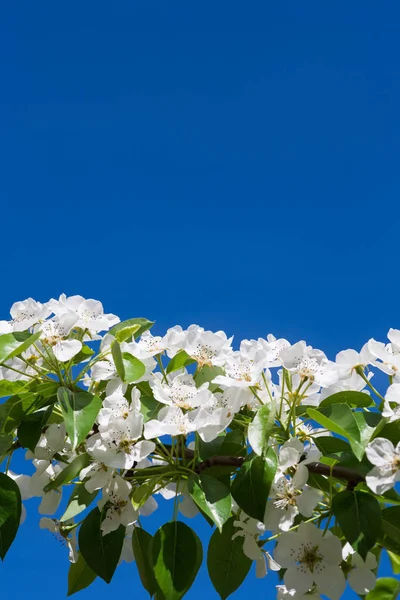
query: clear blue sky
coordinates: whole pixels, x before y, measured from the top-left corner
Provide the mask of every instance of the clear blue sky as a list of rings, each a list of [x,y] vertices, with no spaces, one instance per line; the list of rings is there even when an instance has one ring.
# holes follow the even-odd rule
[[[239,2],[135,1],[35,2],[3,3],[0,12],[0,107],[1,221],[1,318],[6,318],[11,302],[31,296],[43,301],[62,292],[101,299],[107,309],[123,318],[142,316],[157,320],[157,333],[175,324],[198,323],[210,329],[224,329],[238,339],[274,333],[294,341],[301,338],[333,355],[342,348],[358,347],[371,336],[383,340],[390,326],[400,328],[398,279],[400,86],[399,4],[395,2]],[[66,596],[67,557],[48,532],[38,530],[34,501],[29,502],[27,520],[1,569],[1,595],[60,600]],[[134,565],[122,567],[109,588],[100,582],[76,597],[93,600],[111,593],[144,600]],[[256,582],[253,574],[234,598],[269,595],[274,578]],[[204,568],[187,599],[215,598]],[[168,516],[164,510],[146,521],[151,531]]]

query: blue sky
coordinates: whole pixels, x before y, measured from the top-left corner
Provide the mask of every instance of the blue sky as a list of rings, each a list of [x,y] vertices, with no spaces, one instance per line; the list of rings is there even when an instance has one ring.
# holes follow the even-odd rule
[[[6,318],[12,302],[31,296],[43,301],[62,292],[101,299],[107,310],[125,318],[142,315],[155,320],[158,334],[171,325],[196,323],[241,337],[257,337],[271,332],[294,341],[301,338],[333,355],[342,348],[358,347],[371,336],[383,340],[389,327],[399,327],[399,285],[397,280],[400,179],[398,174],[400,81],[398,26],[400,9],[397,3],[355,2],[227,2],[137,1],[65,3],[20,1],[0,7],[1,90],[0,127],[2,254],[1,318]],[[34,507],[28,508],[30,514],[1,570],[2,593],[56,600],[66,597],[67,554],[47,532],[38,531]],[[78,596],[84,600],[94,599],[107,592],[145,599],[134,566],[123,566],[108,590],[100,582]],[[246,599],[253,593],[269,594],[273,579],[255,581],[254,574],[234,597]],[[187,598],[215,597],[204,568]],[[163,510],[147,523],[152,531],[170,514]],[[200,527],[204,539],[208,529]]]

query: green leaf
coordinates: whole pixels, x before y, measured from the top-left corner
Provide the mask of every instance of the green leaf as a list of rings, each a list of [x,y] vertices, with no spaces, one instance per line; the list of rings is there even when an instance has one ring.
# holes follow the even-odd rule
[[[99,490],[95,490],[94,492],[88,492],[85,487],[83,482],[79,484],[76,484],[70,497],[68,504],[64,513],[60,519],[60,521],[66,521],[74,517],[84,511],[91,503],[98,494]]]
[[[240,586],[246,577],[253,562],[243,553],[243,548],[244,538],[239,536],[232,540],[232,537],[236,531],[233,524],[235,519],[233,516],[225,524],[221,533],[216,529],[210,540],[208,549],[207,560],[208,572],[213,585],[222,600],[224,600]]]
[[[127,352],[122,352],[122,358],[124,369],[124,381],[128,383],[134,382],[141,378],[144,374],[146,369],[144,364],[138,359],[132,355]]]
[[[3,434],[5,435],[0,435],[0,461],[1,463],[3,459],[9,450],[13,442],[14,437],[10,434]]]
[[[204,461],[214,456],[221,455],[221,448],[223,443],[226,436],[226,431],[222,432],[213,440],[209,442],[204,442],[197,433],[196,436],[196,441],[198,450],[199,460]]]
[[[154,479],[144,483],[140,484],[135,488],[131,497],[132,505],[137,511],[148,499],[151,496],[156,485],[156,480]]]
[[[270,490],[277,468],[277,458],[275,453],[270,447],[264,457],[255,456],[246,460],[238,472],[232,484],[231,491],[233,498],[244,512],[250,516],[260,521],[264,521],[264,516],[266,505]]]
[[[150,534],[140,527],[134,527],[132,535],[132,545],[136,563],[141,581],[142,585],[151,596],[153,596],[157,590],[157,586],[152,565],[151,551],[152,537]]]
[[[94,353],[95,355],[95,351],[87,345],[83,344],[81,349],[79,353],[75,355],[72,359],[71,365],[76,365],[84,361],[87,361]]]
[[[112,344],[112,354],[118,375],[119,375],[123,382],[130,383],[138,380],[145,374],[145,365],[137,358],[127,352],[121,352],[119,342],[115,341]]]
[[[64,419],[68,435],[74,449],[83,442],[92,428],[102,404],[100,398],[87,392],[72,393],[68,388],[60,387],[57,393]]]
[[[378,434],[380,438],[383,437],[390,440],[395,446],[400,442],[400,419],[391,423],[386,423],[379,432],[374,433],[373,437],[377,437]]]
[[[2,433],[11,433],[16,429],[28,413],[34,410],[40,398],[36,393],[22,393],[19,395],[10,397],[7,401],[0,405],[0,428]]]
[[[348,439],[352,449],[357,458],[361,460],[364,453],[364,448],[361,442],[360,433],[357,423],[351,410],[346,404],[335,404],[331,406],[319,409],[309,408],[307,412],[310,418],[316,421],[324,427],[329,430]]]
[[[325,455],[336,454],[344,452],[351,452],[351,448],[349,444],[345,441],[339,438],[332,436],[316,436],[313,440],[320,451]]]
[[[170,361],[167,366],[166,371],[167,374],[183,368],[195,362],[197,362],[187,354],[186,351],[182,350],[175,355]]]
[[[30,347],[40,336],[41,332],[40,331],[33,334],[28,333],[30,332],[17,332],[0,335],[0,362],[3,362],[20,354]]]
[[[165,405],[159,402],[152,396],[141,396],[140,401],[141,405],[140,407],[140,411],[144,418],[144,422],[146,422],[157,417],[158,413]]]
[[[109,584],[111,580],[120,558],[125,535],[125,528],[121,524],[118,529],[105,535],[101,533],[102,514],[97,507],[87,515],[80,528],[79,535],[79,549],[84,559],[93,572]]]
[[[251,446],[255,453],[261,456],[265,455],[269,448],[268,441],[275,419],[275,406],[271,403],[262,405],[258,410],[248,428],[248,438]]]
[[[188,590],[194,581],[202,561],[202,547],[199,538],[187,525],[179,521],[173,521],[165,524],[154,534],[152,545],[152,559],[155,577],[160,590],[167,600],[179,600]]]
[[[144,318],[134,318],[119,323],[114,326],[109,330],[109,334],[114,335],[118,340],[117,333],[124,330],[130,327],[134,327],[139,324],[139,328],[134,333],[134,338],[137,338],[154,325],[154,321],[150,321]]]
[[[392,567],[393,572],[397,575],[400,574],[400,555],[390,551],[388,551],[388,555],[390,559]]]
[[[214,392],[218,388],[218,384],[213,384],[212,382],[218,375],[222,375],[225,373],[223,368],[218,366],[213,366],[205,365],[198,369],[194,375],[194,379],[197,387],[200,387],[202,384],[207,382],[210,383],[209,387],[210,391]]]
[[[199,508],[215,523],[217,527],[221,530],[225,522],[229,519],[231,512],[231,504],[232,502],[229,488],[217,479],[204,474],[199,476],[195,475],[190,476],[187,483],[190,495]]]
[[[400,506],[390,506],[392,507],[385,508],[382,512],[382,529],[384,533],[394,540],[400,545]]]
[[[132,339],[132,336],[140,330],[140,326],[137,322],[136,324],[126,326],[122,328],[115,332],[115,336],[118,342],[121,343],[126,341]]]
[[[120,380],[125,381],[125,371],[124,366],[121,349],[119,344],[118,341],[114,341],[111,345],[112,356],[115,364],[116,369],[118,376],[122,379]]]
[[[58,476],[44,487],[44,492],[48,492],[61,486],[66,483],[70,482],[78,476],[82,469],[88,466],[90,462],[90,458],[88,454],[84,453],[77,456],[60,472]]]
[[[247,454],[246,439],[242,431],[238,430],[233,430],[228,432],[225,436],[221,445],[219,449],[219,454],[225,456],[240,456],[244,457],[248,455]]]
[[[48,407],[46,410],[42,410],[28,415],[23,419],[18,428],[17,433],[18,439],[22,447],[27,448],[33,452],[34,451],[42,433],[43,428],[50,418],[52,411],[52,407]]]
[[[397,600],[400,590],[400,583],[397,579],[391,578],[379,578],[376,583],[376,587],[366,595],[365,600]]]
[[[96,575],[89,567],[81,554],[79,554],[77,562],[70,564],[68,576],[68,591],[67,596],[69,596],[88,587],[96,579]]]
[[[361,407],[368,407],[375,404],[374,403],[370,395],[363,392],[355,391],[341,391],[330,396],[324,399],[319,405],[319,408],[333,405],[342,403],[346,404],[350,406]]]
[[[17,394],[24,388],[26,388],[29,384],[29,382],[23,381],[9,381],[5,380],[0,380],[0,397],[4,397],[11,396]]]
[[[15,537],[20,523],[21,513],[21,495],[18,486],[13,479],[0,472],[0,557],[3,561]]]
[[[372,496],[364,492],[346,490],[335,495],[332,501],[332,510],[347,540],[360,555],[365,560],[368,551],[374,546],[381,528],[381,511],[378,501]]]

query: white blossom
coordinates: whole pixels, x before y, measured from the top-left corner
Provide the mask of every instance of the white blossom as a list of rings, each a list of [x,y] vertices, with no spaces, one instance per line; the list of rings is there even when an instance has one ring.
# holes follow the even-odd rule
[[[377,494],[382,494],[392,488],[398,480],[400,482],[400,441],[395,448],[391,441],[385,438],[377,437],[367,445],[366,454],[369,461],[376,466],[366,475],[366,482],[370,489]]]

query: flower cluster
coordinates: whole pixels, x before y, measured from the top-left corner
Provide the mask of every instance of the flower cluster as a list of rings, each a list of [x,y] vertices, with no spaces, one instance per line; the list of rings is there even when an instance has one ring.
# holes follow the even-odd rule
[[[193,582],[202,559],[201,541],[179,516],[204,518],[217,527],[210,541],[207,562],[212,583],[223,598],[240,586],[254,560],[257,577],[264,577],[269,570],[280,573],[277,598],[341,598],[347,585],[363,596],[379,584],[377,568],[381,551],[388,551],[392,560],[400,562],[400,544],[390,525],[400,519],[400,498],[395,487],[400,478],[400,330],[389,329],[387,345],[370,339],[359,352],[350,349],[338,353],[334,361],[302,340],[294,343],[270,335],[256,340],[242,340],[237,348],[223,331],[211,332],[197,325],[171,327],[162,337],[149,333],[153,323],[141,317],[121,322],[117,316],[104,313],[101,302],[64,294],[43,304],[30,298],[12,305],[10,320],[0,321],[0,393],[4,400],[0,407],[1,497],[7,499],[0,528],[8,527],[1,553],[3,559],[25,515],[25,501],[39,497],[40,528],[51,530],[68,547],[70,564],[70,593],[90,584],[97,575],[109,582],[120,560],[132,561],[138,551],[142,558],[137,564],[142,583],[151,595],[159,591],[166,599],[182,597]],[[172,519],[151,536],[144,528],[144,518],[154,513],[160,502],[171,501]],[[22,448],[33,467],[33,475],[13,473],[13,458]],[[166,547],[185,554],[174,557],[186,566],[179,579],[169,565]],[[383,396],[370,380],[379,370],[378,380],[389,379]],[[225,577],[228,560],[229,564],[230,580]],[[85,583],[78,579],[85,568]]]

